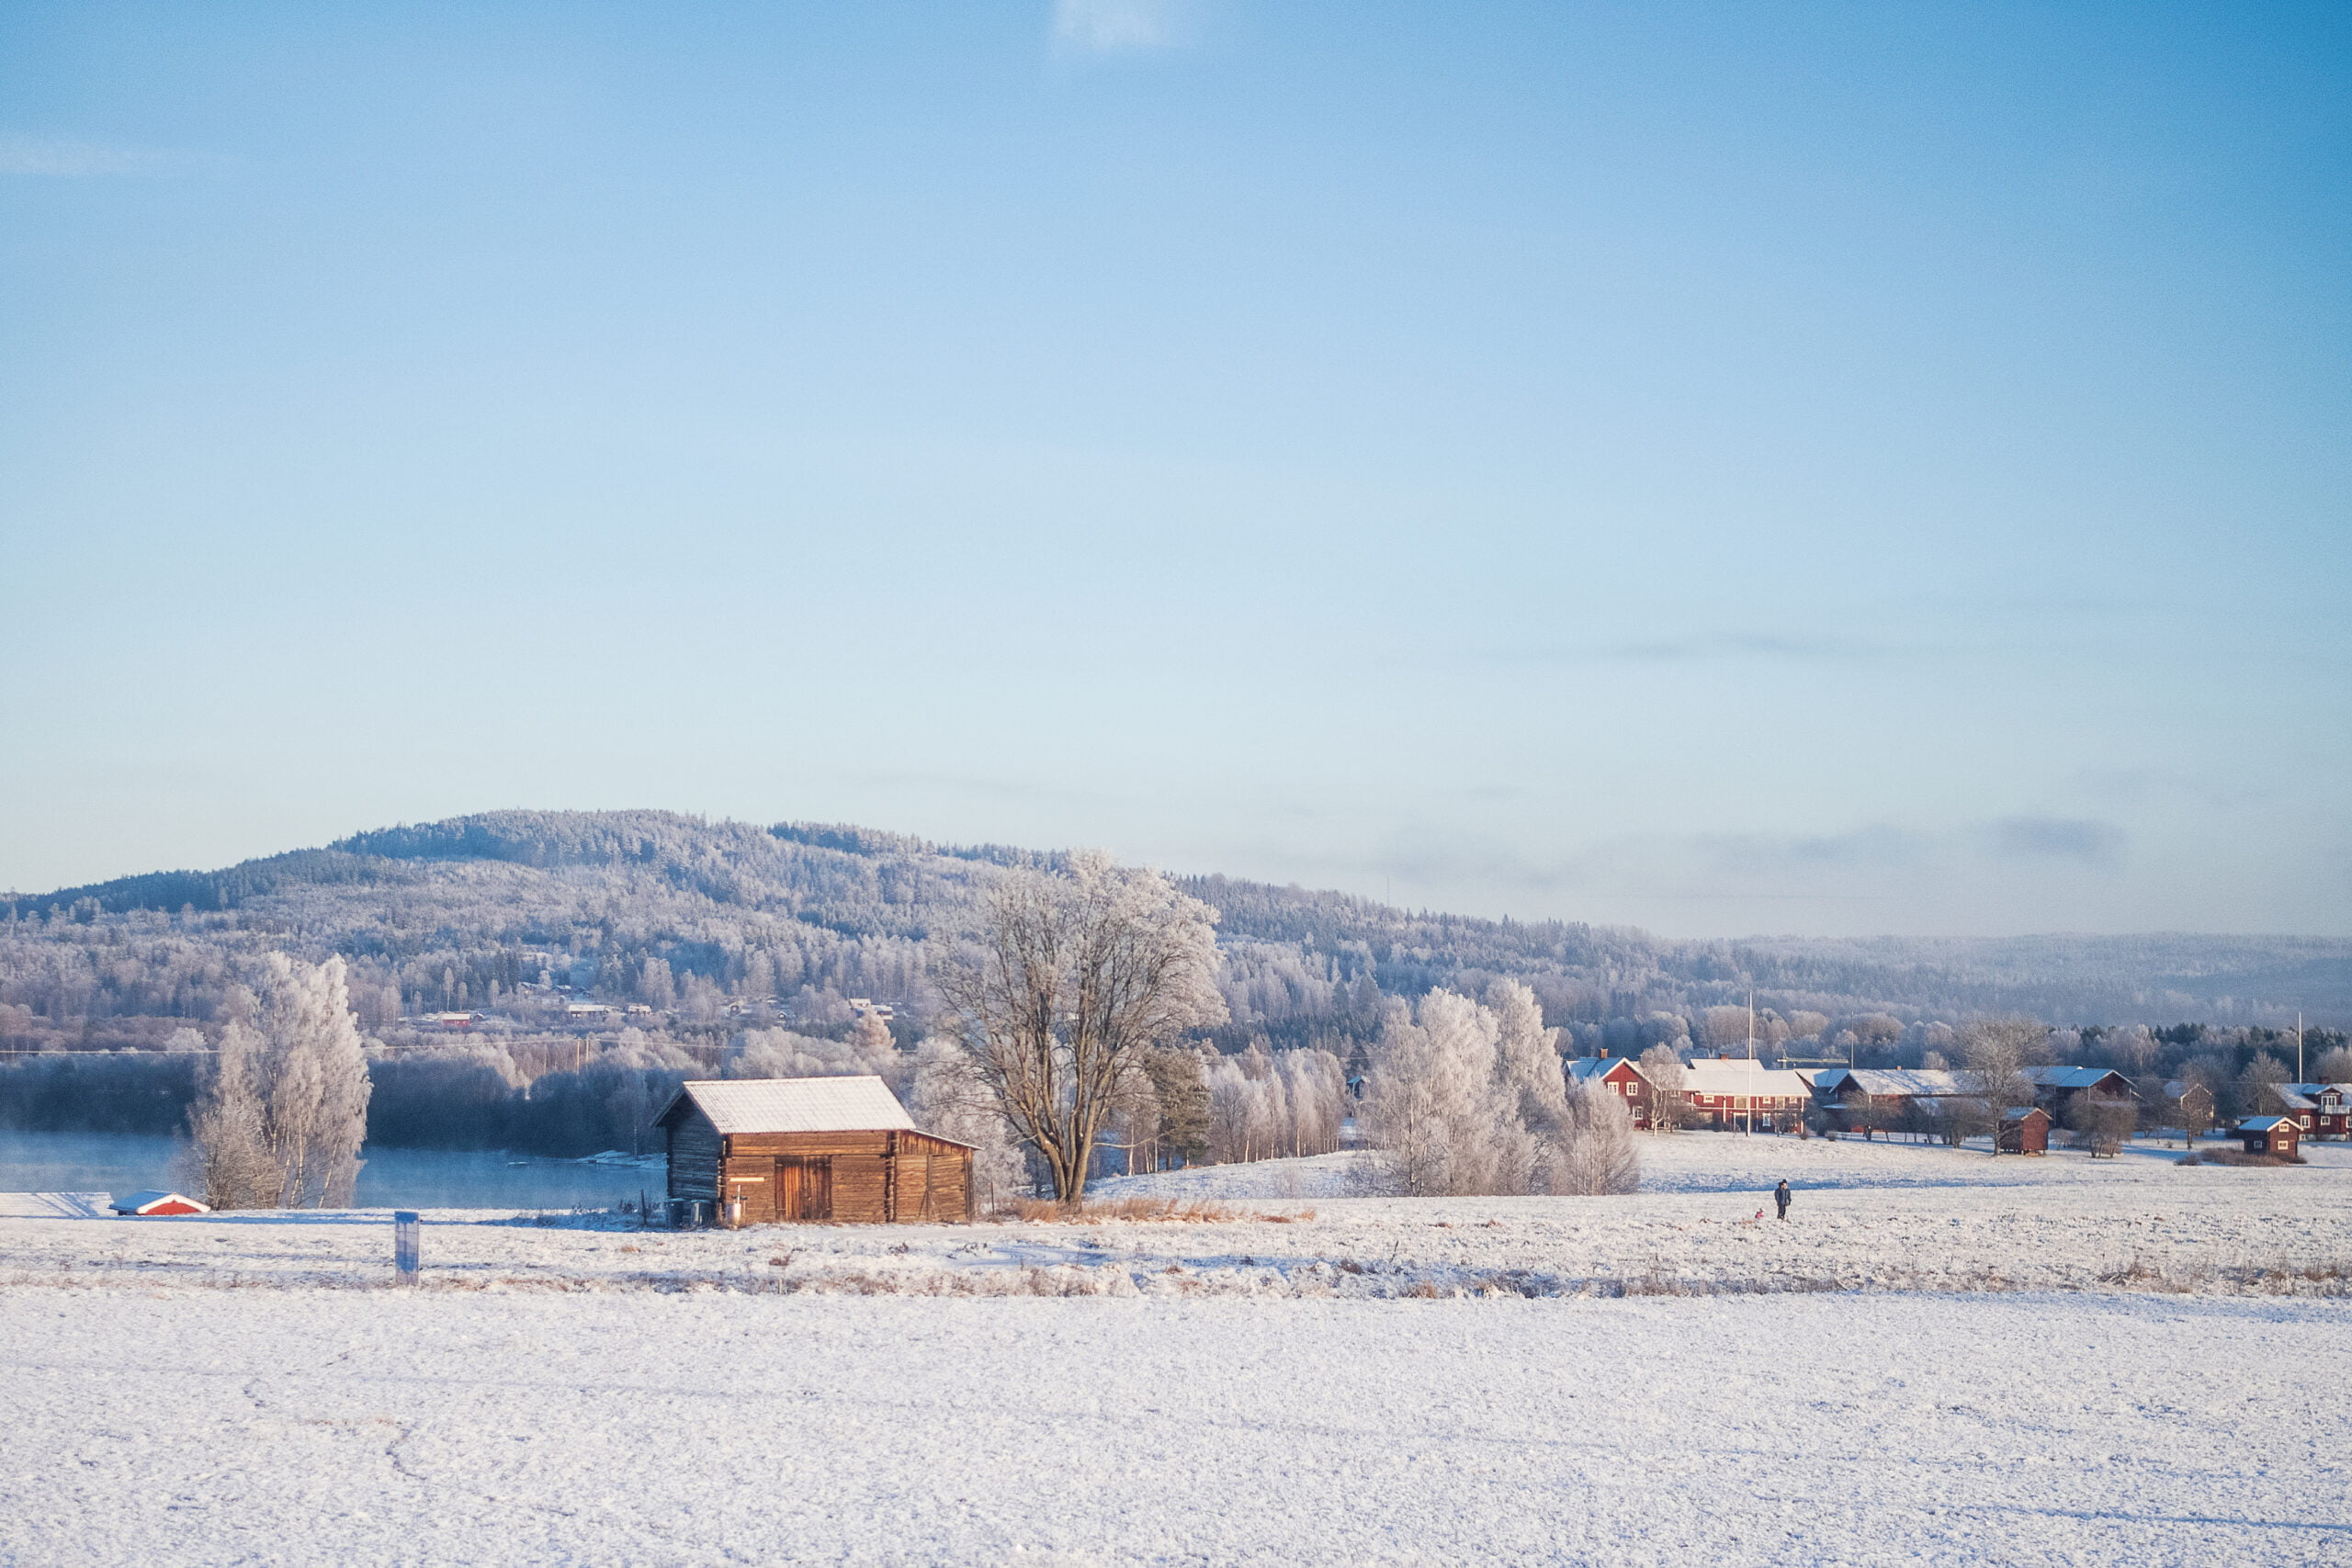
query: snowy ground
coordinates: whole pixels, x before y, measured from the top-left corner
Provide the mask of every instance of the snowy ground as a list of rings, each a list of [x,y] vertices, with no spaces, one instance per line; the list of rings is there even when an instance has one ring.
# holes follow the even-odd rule
[[[27,1564],[151,1562],[1664,1563],[1823,1562],[2322,1563],[2352,1561],[2340,1306],[2314,1302],[2021,1296],[1482,1302],[1001,1301],[629,1295],[164,1291],[0,1292],[10,1428],[0,1493],[0,1562]]]
[[[2323,1146],[2301,1169],[2180,1168],[2175,1151],[2022,1160],[1927,1147],[1690,1134],[1644,1142],[1655,1191],[1621,1199],[1413,1201],[1348,1196],[1351,1156],[1141,1178],[1127,1191],[1216,1199],[1237,1212],[1209,1223],[1008,1224],[647,1234],[521,1213],[428,1212],[424,1289],[392,1288],[385,1212],[136,1220],[74,1217],[74,1205],[0,1204],[0,1368],[10,1425],[0,1452],[0,1562],[1986,1562],[2352,1563],[2352,1419],[2341,1391],[2352,1312],[2352,1150]],[[1780,1174],[1798,1190],[1792,1223],[1753,1218]]]

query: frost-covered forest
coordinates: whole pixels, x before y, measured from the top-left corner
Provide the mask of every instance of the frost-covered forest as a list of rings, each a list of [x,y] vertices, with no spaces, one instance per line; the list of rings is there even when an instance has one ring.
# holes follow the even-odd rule
[[[380,830],[214,872],[168,872],[0,901],[0,1046],[15,1065],[0,1113],[19,1123],[168,1130],[187,1102],[194,1066],[253,1006],[252,979],[269,953],[346,962],[350,1002],[371,1045],[371,1135],[585,1153],[641,1140],[643,1102],[684,1073],[738,1070],[748,1043],[802,1057],[896,1047],[908,1062],[938,1003],[930,982],[937,952],[973,929],[985,892],[1009,867],[1061,867],[1061,855],[999,846],[952,846],[858,828],[796,823],[767,828],[656,812],[501,812]],[[1766,1046],[1914,1066],[1972,1017],[2018,1013],[2077,1031],[2137,1023],[2158,1029],[2157,1070],[2201,1052],[2242,1058],[2274,1043],[2299,1008],[2318,1026],[2352,1018],[2352,942],[2328,939],[2196,937],[1669,941],[1633,930],[1407,911],[1351,896],[1203,875],[1179,885],[1217,910],[1226,1021],[1201,1041],[1227,1055],[1313,1048],[1360,1072],[1395,1000],[1525,985],[1561,1047],[1583,1053],[1745,1043],[1751,987]],[[130,1052],[104,1067],[60,1055]]]

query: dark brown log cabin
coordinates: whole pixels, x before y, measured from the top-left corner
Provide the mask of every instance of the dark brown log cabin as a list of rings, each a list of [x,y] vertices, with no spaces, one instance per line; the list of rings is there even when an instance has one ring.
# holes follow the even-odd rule
[[[668,1196],[707,1201],[716,1211],[730,1196],[741,1199],[744,1223],[825,1221],[854,1223],[964,1222],[972,1218],[972,1146],[919,1130],[882,1079],[869,1077],[686,1082],[657,1120],[668,1139]]]

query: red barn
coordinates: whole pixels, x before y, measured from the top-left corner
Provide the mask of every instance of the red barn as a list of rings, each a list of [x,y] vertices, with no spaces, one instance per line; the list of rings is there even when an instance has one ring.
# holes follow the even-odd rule
[[[2036,1105],[2005,1109],[1999,1121],[1996,1138],[1996,1151],[2002,1154],[2047,1155],[2051,1120],[2047,1111]]]
[[[132,1193],[114,1200],[109,1206],[114,1213],[127,1216],[158,1216],[200,1214],[211,1212],[207,1205],[178,1193],[151,1190]]]

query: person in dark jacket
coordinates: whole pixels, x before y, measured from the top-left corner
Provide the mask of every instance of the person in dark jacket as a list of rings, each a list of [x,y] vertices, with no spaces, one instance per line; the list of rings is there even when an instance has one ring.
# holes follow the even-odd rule
[[[1792,1196],[1788,1181],[1784,1179],[1780,1181],[1773,1193],[1774,1200],[1777,1206],[1777,1218],[1785,1221]]]

